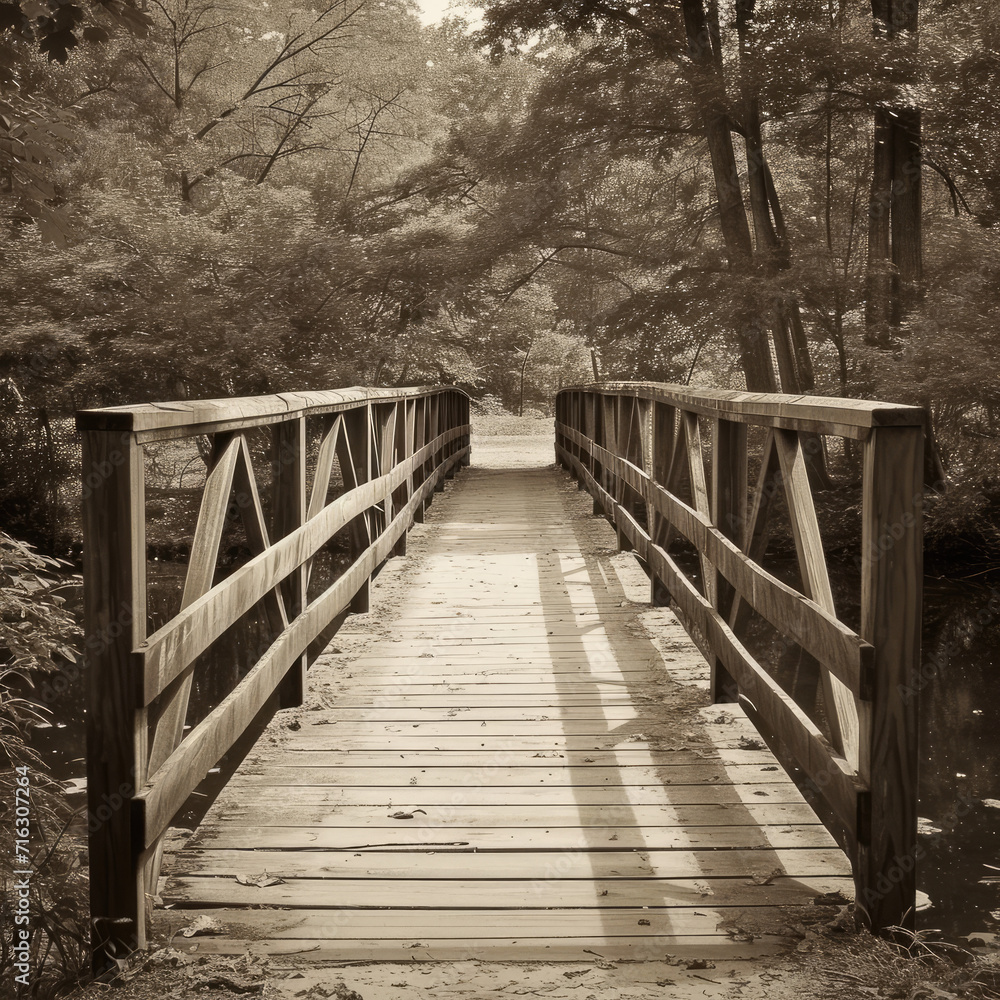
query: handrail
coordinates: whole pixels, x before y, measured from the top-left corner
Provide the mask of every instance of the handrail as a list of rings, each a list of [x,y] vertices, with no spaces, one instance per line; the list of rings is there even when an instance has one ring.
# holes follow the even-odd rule
[[[746,393],[649,383],[602,383],[561,390],[556,401],[556,459],[594,496],[594,513],[606,516],[617,529],[620,548],[634,549],[651,576],[654,603],[675,602],[711,665],[713,701],[738,699],[780,760],[800,768],[827,809],[824,821],[853,861],[858,913],[873,928],[912,923],[915,904],[917,725],[922,565],[922,470],[925,416],[921,408],[843,399]],[[810,484],[810,469],[825,449],[821,435],[854,439],[862,447],[861,617],[858,633],[838,619]],[[793,693],[786,690],[746,647],[747,625],[753,613],[770,623],[788,643],[800,646],[804,657]],[[800,570],[801,588],[783,583],[763,567],[773,500],[783,494]],[[695,582],[669,551],[673,538],[685,538],[699,554],[700,583]],[[755,425],[763,441],[756,487],[748,485],[748,429]],[[821,689],[827,730],[813,718],[816,688]]]
[[[195,788],[266,706],[301,704],[309,646],[348,613],[367,611],[369,582],[389,555],[405,553],[406,532],[470,453],[469,397],[457,388],[351,389],[235,399],[159,403],[81,411],[76,420],[83,439],[85,624],[88,671],[87,751],[92,935],[95,969],[146,943],[148,901],[155,893],[164,833]],[[144,444],[207,435],[212,446],[179,613],[147,636]],[[216,708],[184,736],[184,725],[196,659],[255,606],[263,607],[269,640],[250,670]],[[345,527],[350,533],[351,565],[312,602],[306,598],[313,557]],[[241,516],[253,557],[229,576],[215,582],[220,540],[234,504]],[[270,429],[273,511],[267,524],[247,432],[255,428]],[[335,464],[339,465],[344,491],[329,499]],[[309,493],[306,469],[312,445],[316,454]]]

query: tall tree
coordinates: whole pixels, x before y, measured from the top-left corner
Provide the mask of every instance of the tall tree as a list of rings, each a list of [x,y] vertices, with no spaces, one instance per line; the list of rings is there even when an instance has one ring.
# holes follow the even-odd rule
[[[872,185],[869,212],[866,338],[873,345],[884,349],[890,347],[904,318],[921,298],[923,282],[921,113],[919,108],[901,103],[878,106],[874,112]],[[887,46],[915,49],[918,41],[919,0],[872,0],[874,32]]]

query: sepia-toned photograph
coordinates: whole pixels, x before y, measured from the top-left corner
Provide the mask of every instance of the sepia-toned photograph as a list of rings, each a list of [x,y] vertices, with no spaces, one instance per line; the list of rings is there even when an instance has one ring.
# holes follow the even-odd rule
[[[0,999],[24,1000],[1000,1000],[1000,3],[963,0],[91,0],[0,0]]]

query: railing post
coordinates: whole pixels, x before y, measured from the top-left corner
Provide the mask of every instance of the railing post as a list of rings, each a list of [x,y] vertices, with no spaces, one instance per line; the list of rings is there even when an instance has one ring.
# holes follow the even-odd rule
[[[414,453],[420,450],[427,444],[427,419],[426,415],[427,397],[423,396],[414,401],[413,429]],[[418,490],[426,480],[427,462],[421,462],[414,471],[412,490]],[[421,501],[417,506],[414,512],[414,523],[422,523],[424,519],[425,501]]]
[[[651,424],[651,441],[650,446],[651,458],[650,475],[657,484],[666,487],[668,483],[674,436],[674,409],[666,404],[655,401],[652,405]],[[656,511],[655,507],[650,507],[648,531],[652,544],[659,545],[665,542],[667,526],[666,519]],[[655,606],[668,606],[671,599],[670,591],[654,572],[651,576],[651,603]]]
[[[272,433],[272,474],[273,510],[272,539],[278,541],[304,524],[306,517],[306,419],[301,417],[274,425]],[[282,708],[296,707],[303,703],[306,689],[307,654],[303,654],[288,671],[279,688],[279,703]],[[307,567],[303,565],[292,572],[282,585],[281,590],[288,619],[292,621],[302,612],[307,602]]]
[[[372,444],[370,406],[366,403],[344,412],[342,442],[346,442],[348,447],[341,445],[338,451],[346,489],[354,488],[370,481],[371,475]],[[372,542],[372,520],[370,511],[365,511],[353,519],[349,527],[352,560],[357,559]],[[350,613],[366,613],[369,609],[370,578],[367,578],[350,603]]]
[[[443,410],[442,431],[449,431],[458,425],[457,393],[450,391],[443,398]],[[447,444],[445,457],[450,457],[461,447],[457,438]],[[451,465],[445,473],[445,479],[452,480],[458,470],[458,465]]]
[[[581,429],[591,441],[596,442],[597,432],[597,402],[595,394],[587,391],[583,399],[583,419]],[[583,463],[595,480],[597,475],[597,466],[592,454],[588,453]],[[580,480],[581,489],[584,482],[581,475]]]
[[[712,476],[711,508],[713,521],[720,531],[738,545],[742,544],[747,521],[747,430],[745,424],[717,418],[713,423]],[[710,691],[713,702],[733,702],[738,700],[738,685],[716,656],[712,657]],[[723,619],[728,620],[736,591],[721,572],[716,571],[715,593],[718,611]]]
[[[923,428],[918,426],[874,427],[865,445],[862,526],[862,580],[861,637],[875,647],[874,691],[870,711],[860,713],[859,778],[870,787],[869,817],[861,817],[855,863],[857,908],[874,931],[892,925],[914,926],[917,849],[916,834],[917,802],[918,704],[922,591],[922,532]]]
[[[84,607],[87,659],[87,753],[91,936],[94,971],[102,971],[132,951],[145,946],[147,911],[142,863],[143,844],[132,822],[132,798],[146,780],[147,738],[146,712],[139,707],[132,651],[146,638],[146,570],[143,451],[130,432],[84,431],[83,460]]]
[[[443,413],[442,398],[440,393],[435,393],[430,400],[430,426],[429,439],[433,440],[442,433],[443,422]],[[435,477],[433,492],[443,492],[445,488],[444,477],[437,474],[438,469],[443,458],[443,450],[439,447],[433,452],[431,470]]]
[[[471,399],[464,393],[459,396],[459,401],[461,418],[461,422],[468,427],[461,440],[461,446],[469,449],[461,460],[461,466],[466,467],[471,466]]]
[[[414,402],[410,400],[403,400],[398,405],[396,421],[397,441],[401,438],[400,457],[400,463],[408,463],[414,452]],[[400,491],[401,499],[400,507],[405,506],[413,495],[414,481],[413,475],[409,473]],[[408,528],[400,537],[393,549],[392,556],[405,556],[407,552]]]

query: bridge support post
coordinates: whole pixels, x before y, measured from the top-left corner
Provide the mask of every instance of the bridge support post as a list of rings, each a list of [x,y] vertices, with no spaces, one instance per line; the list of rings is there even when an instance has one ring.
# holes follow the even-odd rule
[[[283,538],[304,524],[306,517],[306,492],[305,457],[307,448],[305,417],[274,425],[272,443],[273,532],[274,540]],[[303,653],[288,670],[279,688],[279,703],[282,708],[298,707],[303,703],[306,689],[307,654]],[[307,571],[304,565],[293,571],[283,583],[281,589],[288,620],[293,621],[306,606]]]
[[[430,400],[430,417],[429,440],[433,440],[441,434],[443,426],[441,400],[440,395],[435,395]],[[444,476],[437,472],[437,468],[442,458],[442,451],[439,447],[434,453],[431,464],[435,480],[433,492],[443,492],[445,488]]]
[[[457,399],[450,393],[444,397],[442,429],[450,429],[458,424],[459,420],[457,405]],[[446,446],[446,455],[450,457],[461,446],[457,438]],[[454,478],[459,467],[457,463],[452,465],[445,471],[444,478],[450,480]]]
[[[145,710],[139,707],[132,651],[146,638],[146,560],[144,514],[144,451],[129,432],[87,431],[83,434],[84,613],[86,633],[88,822],[92,959],[94,972],[101,972],[146,943],[146,902],[141,835],[133,821],[133,796],[146,780],[148,730]]]
[[[922,604],[922,517],[924,432],[922,427],[873,427],[864,452],[864,491],[862,521],[862,596],[860,636],[877,649],[872,700],[859,701],[859,777],[870,789],[870,802],[862,802],[858,839],[854,862],[857,906],[863,920],[876,930],[895,924],[913,928],[918,850],[916,839],[917,808],[918,698],[920,687],[920,611]]]
[[[370,481],[372,466],[372,442],[370,404],[343,413],[344,429],[339,450],[340,467],[345,477],[345,485],[354,488]],[[372,519],[370,511],[365,511],[352,520],[349,526],[352,559],[358,558],[372,543]],[[370,579],[366,579],[353,598],[349,607],[351,613],[367,613],[370,605],[369,597]]]
[[[747,524],[747,433],[745,424],[716,418],[713,424],[713,443],[711,507],[714,523],[722,533],[738,544],[742,544]],[[738,685],[717,657],[713,656],[710,663],[711,671],[710,691],[713,702],[736,702],[739,696]],[[722,573],[715,569],[715,592],[718,612],[722,618],[728,620],[735,596],[735,590]]]
[[[467,395],[462,394],[458,396],[458,403],[460,410],[461,422],[469,427],[460,441],[461,447],[468,449],[461,460],[462,467],[469,467],[471,464],[471,402]]]
[[[427,420],[426,399],[422,398],[414,401],[414,452],[418,451],[424,447],[427,442]],[[427,463],[422,463],[414,472],[412,489],[417,490],[426,480]],[[424,523],[424,511],[425,505],[422,501],[416,508],[414,514],[414,523]]]

